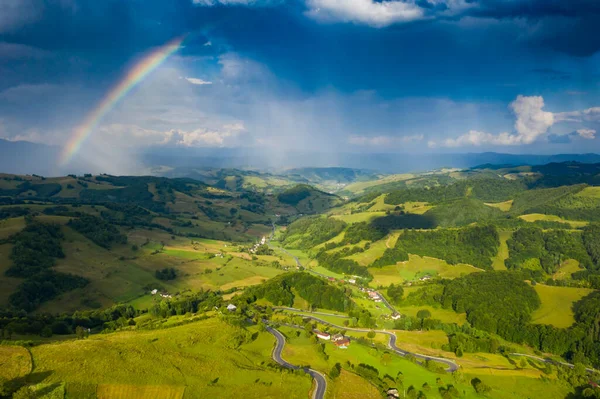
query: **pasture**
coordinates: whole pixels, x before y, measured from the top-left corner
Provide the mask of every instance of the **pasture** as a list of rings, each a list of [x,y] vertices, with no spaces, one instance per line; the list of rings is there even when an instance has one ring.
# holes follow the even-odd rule
[[[509,200],[507,201],[496,203],[485,203],[485,205],[496,208],[504,212],[508,212],[511,208],[513,203],[513,200]]]
[[[388,286],[391,284],[401,284],[407,281],[413,281],[418,279],[423,276],[428,275],[433,277],[438,276],[445,278],[455,278],[467,274],[482,271],[470,265],[464,264],[451,265],[444,261],[439,259],[428,257],[422,257],[410,254],[409,261],[399,262],[395,265],[386,266],[381,268],[370,268],[369,271],[374,277],[370,285],[374,287],[381,286]]]
[[[541,304],[540,308],[534,311],[532,315],[532,322],[536,324],[549,324],[559,328],[566,328],[572,325],[575,321],[573,315],[572,307],[573,303],[577,301],[592,292],[593,290],[585,288],[559,287],[555,286],[549,286],[541,284],[537,284],[534,288],[538,294],[541,300]]]
[[[507,241],[511,236],[513,232],[509,231],[501,230],[499,232],[499,236],[500,244],[497,255],[493,259],[492,266],[494,270],[506,270],[505,261],[509,256],[509,251]]]
[[[242,391],[247,398],[280,397],[305,398],[311,387],[311,381],[304,376],[279,371],[277,367],[269,367],[270,355],[275,339],[269,333],[259,333],[254,341],[235,348],[235,338],[240,330],[214,318],[171,328],[147,331],[128,331],[92,336],[87,339],[35,346],[32,350],[37,372],[48,374],[43,382],[47,384],[66,383],[67,397],[79,398],[81,391],[89,391],[95,385],[100,398],[195,398],[204,397],[237,398]]]
[[[566,223],[570,225],[574,228],[583,227],[590,223],[586,221],[577,221],[567,220],[555,215],[550,215],[534,213],[533,214],[529,214],[518,216],[523,220],[528,222],[543,221],[550,221],[557,222]]]

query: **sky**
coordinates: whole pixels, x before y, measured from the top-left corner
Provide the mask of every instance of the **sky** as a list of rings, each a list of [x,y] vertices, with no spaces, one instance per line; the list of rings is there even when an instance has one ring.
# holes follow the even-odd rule
[[[600,3],[596,0],[102,0],[0,0],[0,138],[66,146],[79,134],[83,136],[72,149],[73,155],[113,169],[127,168],[139,149],[238,148],[285,156],[287,151],[316,151],[324,153],[459,153],[492,151],[510,153],[600,153]],[[163,51],[165,57],[99,113],[104,101],[154,54]],[[167,55],[164,48],[175,41],[178,45]],[[69,164],[71,157],[64,155],[56,163]],[[87,121],[99,115],[92,127]]]

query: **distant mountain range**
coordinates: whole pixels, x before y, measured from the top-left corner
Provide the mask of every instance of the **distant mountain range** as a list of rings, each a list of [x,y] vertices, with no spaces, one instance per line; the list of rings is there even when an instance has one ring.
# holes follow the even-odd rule
[[[262,152],[258,149],[157,148],[157,147],[140,150],[134,154],[141,164],[139,168],[153,174],[162,174],[161,170],[170,171],[177,169],[231,168],[264,170],[279,174],[283,172],[297,174],[303,177],[316,174],[324,178],[327,172],[322,168],[340,167],[371,172],[359,172],[368,175],[374,172],[383,173],[399,173],[424,171],[442,168],[469,168],[481,165],[537,165],[570,161],[585,163],[600,163],[600,154],[563,154],[547,155],[525,154],[506,154],[490,152],[479,153],[445,154],[340,153],[334,154],[299,151],[278,154]],[[9,141],[0,139],[0,173],[37,174],[50,176],[71,173],[100,173],[106,171],[96,170],[90,165],[86,165],[85,159],[77,159],[67,170],[57,167],[57,161],[61,148],[56,146],[51,146],[23,141]],[[131,174],[133,171],[123,170],[118,174]]]

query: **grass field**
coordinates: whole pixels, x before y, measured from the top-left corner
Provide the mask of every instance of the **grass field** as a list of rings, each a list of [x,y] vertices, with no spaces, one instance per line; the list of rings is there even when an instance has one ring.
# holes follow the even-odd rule
[[[535,213],[533,214],[528,214],[519,216],[519,218],[528,222],[543,221],[551,221],[565,223],[570,224],[574,228],[583,227],[590,223],[586,221],[575,221],[567,220],[555,215],[551,215],[539,214]]]
[[[395,265],[387,266],[380,268],[370,268],[369,271],[374,277],[370,285],[374,287],[380,286],[388,286],[391,284],[398,284],[407,281],[413,281],[424,275],[437,276],[448,278],[455,278],[467,274],[480,271],[482,270],[465,264],[451,265],[444,261],[439,259],[414,255],[409,255],[409,260],[404,262],[400,262]]]
[[[381,257],[387,248],[395,246],[395,244],[400,234],[401,233],[393,233],[381,240],[371,243],[370,248],[366,251],[354,254],[348,257],[348,259],[353,259],[362,266],[369,266],[377,259]]]
[[[498,203],[485,203],[485,205],[496,208],[502,211],[507,212],[511,209],[513,202],[513,200],[509,200],[507,201],[506,201]]]
[[[26,348],[18,346],[6,346],[0,345],[0,377],[10,380],[28,375],[32,369],[32,363],[30,354]]]
[[[348,185],[344,188],[343,192],[350,192],[355,194],[359,194],[363,192],[367,189],[374,186],[401,181],[407,180],[416,177],[412,174],[397,174],[393,175],[386,176],[380,179],[376,180],[361,182],[356,182]]]
[[[155,386],[149,385],[136,385],[114,384],[102,384],[97,387],[97,399],[183,399],[186,387],[162,385]]]
[[[574,195],[577,196],[582,197],[586,197],[600,199],[600,187],[586,187],[581,191]]]
[[[559,287],[538,284],[534,287],[541,300],[541,307],[532,313],[532,322],[536,324],[550,324],[560,328],[566,328],[570,326],[574,323],[572,304],[594,290],[583,288]]]
[[[360,212],[360,213],[337,215],[333,215],[332,217],[350,224],[362,222],[367,222],[375,218],[385,216],[385,212]]]
[[[553,274],[552,278],[556,280],[562,280],[571,278],[572,273],[582,270],[580,266],[578,261],[573,259],[568,259],[562,263],[557,271]]]
[[[492,266],[494,270],[506,270],[505,260],[509,258],[509,251],[507,243],[507,240],[511,237],[512,233],[511,231],[500,231],[499,233],[500,245],[498,250],[498,254],[493,259]]]
[[[67,398],[81,398],[81,390],[90,390],[90,386],[94,386],[107,398],[182,398],[181,393],[185,390],[184,398],[218,397],[223,398],[239,398],[242,391],[245,398],[285,397],[305,399],[311,387],[311,381],[306,377],[283,372],[267,366],[275,339],[269,333],[260,333],[254,341],[234,349],[231,338],[237,334],[238,329],[214,318],[203,321],[161,330],[123,332],[93,336],[85,340],[76,340],[53,344],[42,345],[32,348],[37,373],[48,374],[43,383],[67,383]]]
[[[422,214],[435,207],[425,202],[407,202],[403,204],[404,210],[409,213],[418,214]]]
[[[451,310],[439,308],[434,307],[425,305],[420,305],[418,306],[396,306],[395,308],[402,314],[408,315],[414,317],[416,317],[418,311],[422,309],[426,309],[430,311],[433,319],[438,319],[445,323],[456,323],[462,325],[466,320],[466,313],[457,313]]]

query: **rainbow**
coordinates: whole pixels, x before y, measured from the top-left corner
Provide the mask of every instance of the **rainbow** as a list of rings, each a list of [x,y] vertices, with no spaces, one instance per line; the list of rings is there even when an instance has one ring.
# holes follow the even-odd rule
[[[107,113],[142,80],[181,47],[184,37],[178,37],[151,52],[134,65],[125,75],[105,96],[95,109],[88,114],[82,124],[75,128],[71,136],[64,147],[60,157],[60,164],[63,165],[69,162],[72,158],[79,150],[84,141],[88,138],[98,124]]]

